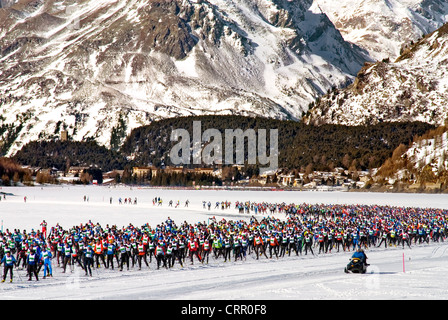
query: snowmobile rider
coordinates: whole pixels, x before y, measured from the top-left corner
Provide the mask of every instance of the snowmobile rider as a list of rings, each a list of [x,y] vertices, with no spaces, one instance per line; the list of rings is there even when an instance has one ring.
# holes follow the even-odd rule
[[[357,258],[362,260],[363,264],[367,266],[367,257],[363,249],[359,248],[358,249],[358,250],[354,252],[354,253],[351,258]]]

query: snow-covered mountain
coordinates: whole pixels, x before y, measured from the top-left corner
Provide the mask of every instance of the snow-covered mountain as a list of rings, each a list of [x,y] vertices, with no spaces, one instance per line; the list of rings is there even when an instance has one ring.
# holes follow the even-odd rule
[[[109,146],[112,131],[125,133],[136,127],[160,118],[196,114],[254,114],[283,119],[299,119],[312,101],[333,87],[344,87],[352,81],[366,59],[366,52],[345,41],[325,14],[311,12],[312,0],[196,0],[21,0],[0,11],[0,132],[3,144],[2,148],[12,154],[28,141],[56,137],[63,128],[75,140],[95,139],[102,144]]]
[[[384,121],[421,121],[436,125],[443,125],[448,116],[448,23],[439,29],[423,38],[413,46],[407,48],[395,62],[378,62],[374,64],[367,63],[359,73],[353,84],[342,90],[337,89],[325,96],[312,107],[304,118],[305,122],[314,124],[331,123],[350,125],[359,125],[372,124]]]
[[[398,57],[403,46],[416,41],[426,34],[430,33],[439,28],[448,21],[448,2],[444,0],[364,0],[360,1],[346,0],[316,0],[311,11],[318,12],[323,11],[330,19],[342,34],[344,39],[357,45],[367,50],[372,58],[378,61],[389,58],[393,60]]]
[[[412,163],[413,167],[417,171],[421,172],[421,170],[427,166],[429,167],[436,177],[448,170],[448,132],[446,128],[445,129],[441,127],[442,130],[432,136],[425,139],[420,139],[414,143],[410,147],[403,156]]]

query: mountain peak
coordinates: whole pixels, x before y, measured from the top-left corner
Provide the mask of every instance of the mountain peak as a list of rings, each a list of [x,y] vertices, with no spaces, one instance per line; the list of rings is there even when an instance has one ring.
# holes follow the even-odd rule
[[[3,138],[3,153],[12,154],[29,140],[54,139],[63,128],[75,140],[94,140],[109,147],[112,132],[129,133],[131,129],[161,118],[200,114],[227,114],[258,115],[281,119],[299,119],[312,101],[333,87],[341,88],[351,82],[365,60],[362,50],[344,41],[332,23],[321,14],[310,12],[312,1],[224,0],[104,0],[62,1],[22,0],[0,11],[0,96],[0,134]]]

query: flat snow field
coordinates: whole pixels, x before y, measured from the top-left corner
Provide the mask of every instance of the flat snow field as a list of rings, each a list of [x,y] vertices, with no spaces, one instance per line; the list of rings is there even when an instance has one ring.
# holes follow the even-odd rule
[[[425,245],[415,245],[405,250],[400,247],[378,248],[366,250],[370,265],[367,274],[345,274],[343,270],[352,253],[343,252],[328,254],[294,256],[275,259],[260,258],[257,262],[252,256],[243,261],[224,263],[222,259],[216,260],[211,257],[208,265],[202,265],[195,259],[193,266],[187,261],[182,269],[177,263],[171,270],[157,270],[154,259],[149,269],[123,271],[103,269],[93,270],[93,277],[87,277],[79,266],[75,266],[73,272],[63,274],[53,261],[53,278],[28,281],[24,270],[15,270],[13,283],[0,283],[0,300],[13,299],[54,300],[58,299],[89,300],[105,299],[138,300],[300,300],[307,299],[316,300],[329,299],[333,300],[372,299],[378,300],[403,299],[431,300],[448,298],[448,242]],[[220,210],[207,210],[202,208],[202,201],[258,201],[297,203],[345,203],[448,208],[448,195],[323,192],[192,190],[174,190],[128,187],[78,186],[46,186],[42,187],[2,187],[0,191],[8,194],[0,203],[0,217],[3,229],[39,230],[39,224],[45,219],[50,227],[58,223],[66,229],[89,221],[121,227],[130,224],[140,226],[146,223],[155,226],[170,217],[178,224],[186,221],[190,223],[203,222],[214,216],[218,219],[237,220],[248,220],[250,215],[238,213],[236,209]],[[118,197],[137,198],[138,204],[118,204]],[[164,202],[162,207],[153,206],[152,199],[159,195]],[[180,208],[168,208],[168,200],[180,201]],[[184,202],[188,199],[191,204],[185,209]],[[277,214],[278,219],[285,216]]]

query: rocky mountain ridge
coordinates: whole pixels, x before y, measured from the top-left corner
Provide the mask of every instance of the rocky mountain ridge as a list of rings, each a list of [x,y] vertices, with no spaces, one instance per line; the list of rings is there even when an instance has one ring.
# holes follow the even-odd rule
[[[342,90],[336,89],[329,94],[323,97],[312,107],[304,118],[304,122],[313,124],[334,123],[348,125],[363,125],[381,122],[406,121],[420,121],[437,125],[444,125],[448,115],[448,56],[448,23],[426,36],[412,46],[406,49],[398,59],[392,62],[387,60],[375,63],[367,63],[358,74],[353,84]]]
[[[395,60],[400,54],[402,48],[439,28],[448,21],[448,3],[443,0],[367,0],[360,1],[344,0],[335,1],[331,0],[316,0],[314,4],[314,11],[322,10],[334,24],[341,33],[344,39],[361,47],[367,51],[372,59],[379,61],[386,59]]]
[[[124,138],[131,129],[161,118],[201,114],[226,114],[259,115],[280,119],[300,119],[310,103],[333,87],[343,87],[352,82],[366,58],[366,52],[345,41],[325,14],[314,13],[309,10],[313,1],[309,0],[288,1],[284,0],[208,0],[21,0],[0,11],[0,135],[2,139],[1,151],[8,155],[13,154],[29,141],[56,138],[63,129],[75,140],[94,140],[108,147]]]

